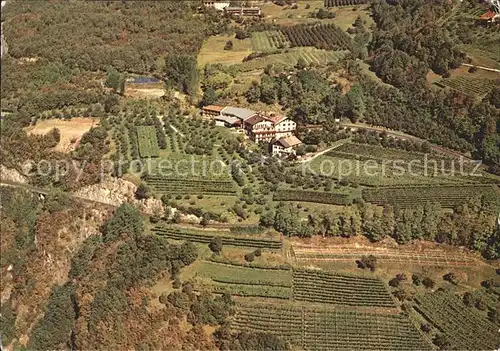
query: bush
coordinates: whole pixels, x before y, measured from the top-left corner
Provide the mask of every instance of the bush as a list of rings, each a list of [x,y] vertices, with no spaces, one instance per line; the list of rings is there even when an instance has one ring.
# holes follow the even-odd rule
[[[230,39],[229,41],[227,41],[224,47],[224,50],[232,50],[233,48],[233,43]]]
[[[253,262],[255,258],[254,252],[250,252],[252,253],[245,254],[244,259],[245,257],[245,261],[249,262]]]
[[[422,276],[415,274],[413,274],[412,277],[412,281],[414,285],[419,286],[422,284],[422,280],[423,280]]]
[[[221,253],[223,247],[222,240],[220,237],[214,237],[211,241],[209,245],[210,250],[214,253],[218,255]]]
[[[254,255],[257,257],[260,257],[262,253],[260,248],[259,248],[254,251]]]
[[[427,277],[423,279],[422,282],[425,287],[428,288],[432,289],[435,285],[435,283],[431,278]]]
[[[365,269],[370,269],[372,272],[375,271],[376,267],[377,259],[376,257],[372,255],[366,256],[365,255],[361,257],[361,259],[356,261],[358,268]]]
[[[455,285],[458,285],[459,282],[457,277],[456,277],[454,273],[451,272],[446,274],[443,277],[444,280],[449,282]]]

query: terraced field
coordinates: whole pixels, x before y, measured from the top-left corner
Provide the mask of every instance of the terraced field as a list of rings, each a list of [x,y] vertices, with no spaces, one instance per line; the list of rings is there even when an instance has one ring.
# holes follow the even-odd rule
[[[216,282],[233,284],[254,285],[261,285],[278,286],[292,288],[292,270],[274,269],[268,269],[248,267],[239,266],[227,264],[204,261],[198,271],[198,274],[203,277],[207,277]]]
[[[279,54],[274,54],[244,62],[236,66],[242,71],[251,71],[265,68],[268,64],[280,64],[286,67],[291,67],[296,65],[300,57],[305,60],[307,64],[313,64],[321,66],[324,66],[338,61],[345,56],[348,51],[330,51],[307,47],[302,48],[287,49],[284,53]]]
[[[269,249],[281,249],[282,245],[281,241],[276,240],[252,238],[243,236],[233,236],[225,235],[219,232],[215,233],[194,230],[168,226],[157,226],[151,229],[152,232],[158,235],[163,236],[169,239],[184,241],[184,240],[200,243],[210,243],[215,236],[221,237],[223,245],[254,248]]]
[[[498,201],[498,192],[493,185],[464,185],[457,186],[431,186],[409,187],[390,187],[367,189],[363,189],[363,198],[368,202],[379,205],[390,204],[397,205],[400,207],[410,207],[414,205],[422,205],[428,202],[439,202],[443,208],[451,208],[464,203],[477,196],[483,196],[488,200],[492,202]]]
[[[343,275],[339,275],[317,270],[307,270],[297,269],[293,272],[294,300],[321,303],[325,303],[341,305],[354,306],[397,308],[392,298],[383,282],[377,278]]]
[[[482,96],[488,94],[494,87],[498,85],[498,82],[492,79],[478,78],[458,76],[454,77],[442,79],[435,83],[437,85],[441,87],[447,87],[461,92],[468,95],[473,95]]]
[[[233,180],[214,180],[199,178],[200,179],[188,178],[154,176],[147,176],[147,183],[156,193],[161,194],[200,195],[198,194],[208,195],[235,196],[237,192]]]
[[[458,296],[439,290],[435,292],[416,296],[416,303],[414,307],[420,314],[436,328],[443,333],[450,344],[450,349],[477,350],[492,350],[497,349],[500,344],[500,334],[496,326],[472,308],[465,306]]]
[[[252,47],[252,51],[262,52],[269,51],[286,48],[290,46],[289,42],[283,34],[279,31],[266,31],[262,32],[253,32],[251,37]]]
[[[248,330],[256,332],[269,332],[274,333],[286,339],[299,349],[318,350],[427,350],[431,349],[417,330],[404,316],[393,314],[380,314],[333,310],[282,304],[246,303],[237,305],[237,313],[231,325],[234,330],[239,331]]]
[[[474,259],[465,253],[453,252],[448,252],[442,249],[430,249],[418,250],[410,248],[380,248],[345,246],[321,246],[303,245],[293,244],[293,251],[296,259],[300,262],[352,262],[364,255],[374,255],[381,262],[400,264],[416,264],[424,266],[455,267],[469,267],[478,264]]]
[[[151,157],[159,157],[159,150],[157,136],[155,127],[151,126],[137,126],[136,128],[139,151],[140,156],[144,158]]]
[[[283,189],[275,192],[273,196],[273,201],[297,201],[319,203],[341,205],[348,205],[353,202],[353,198],[350,194],[336,193],[325,192],[311,191],[299,190],[287,189]]]

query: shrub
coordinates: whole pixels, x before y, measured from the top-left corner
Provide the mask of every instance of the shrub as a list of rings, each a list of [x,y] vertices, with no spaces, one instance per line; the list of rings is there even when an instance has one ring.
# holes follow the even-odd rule
[[[249,262],[253,262],[255,258],[254,252],[250,252],[252,253],[245,254],[244,259],[245,257],[245,261]]]
[[[377,259],[375,256],[371,255],[367,256],[365,255],[361,257],[361,259],[356,261],[358,268],[365,269],[370,269],[372,272],[375,271],[376,267]]]
[[[423,279],[422,282],[425,287],[428,288],[432,289],[435,285],[435,283],[431,278],[427,277]]]
[[[209,245],[210,250],[214,253],[218,255],[221,253],[223,247],[222,240],[220,237],[214,237],[211,241]]]

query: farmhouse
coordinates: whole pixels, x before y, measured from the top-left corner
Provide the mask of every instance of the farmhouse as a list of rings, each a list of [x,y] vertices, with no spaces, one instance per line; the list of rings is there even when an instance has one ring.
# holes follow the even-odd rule
[[[218,116],[222,113],[221,112],[224,107],[215,105],[209,105],[202,107],[202,115],[208,117],[213,117]]]
[[[209,8],[213,8],[219,11],[221,11],[230,6],[230,2],[228,1],[207,0],[206,0],[204,0],[202,1],[204,6]]]
[[[243,121],[257,114],[257,112],[248,109],[235,107],[228,106],[226,107],[225,107],[221,110],[220,115],[238,118],[239,120]]]
[[[272,154],[275,155],[280,156],[285,154],[292,155],[290,154],[295,154],[295,151],[298,146],[302,144],[302,143],[296,136],[292,135],[287,137],[281,138],[277,140],[272,143]]]
[[[202,116],[210,117],[215,120],[216,125],[223,126],[230,128],[241,128],[252,141],[257,142],[265,141],[266,142],[272,142],[272,140],[293,136],[293,134],[296,129],[296,123],[285,116],[281,114],[273,112],[257,112],[249,109],[229,106],[224,107],[213,105],[202,107]]]
[[[238,16],[260,16],[261,14],[261,9],[258,7],[226,7],[224,10],[226,14]]]
[[[294,131],[296,130],[296,123],[285,116],[281,114],[279,114],[272,112],[265,112],[262,114],[264,118],[272,122],[274,126],[275,134],[274,138],[278,139],[289,136],[292,136]]]
[[[243,123],[243,127],[246,133],[252,141],[257,142],[265,141],[270,142],[275,136],[275,131],[273,122],[266,119],[261,115],[257,114],[248,119]]]
[[[223,126],[229,128],[236,128],[241,126],[242,121],[239,119],[235,117],[219,115],[214,117],[215,123],[218,126]]]

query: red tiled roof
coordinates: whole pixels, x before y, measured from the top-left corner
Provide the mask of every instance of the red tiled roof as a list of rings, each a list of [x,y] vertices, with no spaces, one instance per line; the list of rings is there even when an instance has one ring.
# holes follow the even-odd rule
[[[255,115],[245,120],[245,123],[252,126],[262,121],[264,121],[264,117],[263,119],[260,115]]]
[[[202,110],[207,111],[219,112],[220,113],[224,107],[223,106],[213,105],[207,105],[202,108]]]
[[[489,20],[495,17],[496,15],[497,14],[493,11],[489,10],[489,11],[480,16],[480,19],[485,20]]]
[[[287,117],[281,114],[275,113],[270,113],[262,115],[264,118],[270,121],[274,124],[276,124],[282,121],[287,118]]]

